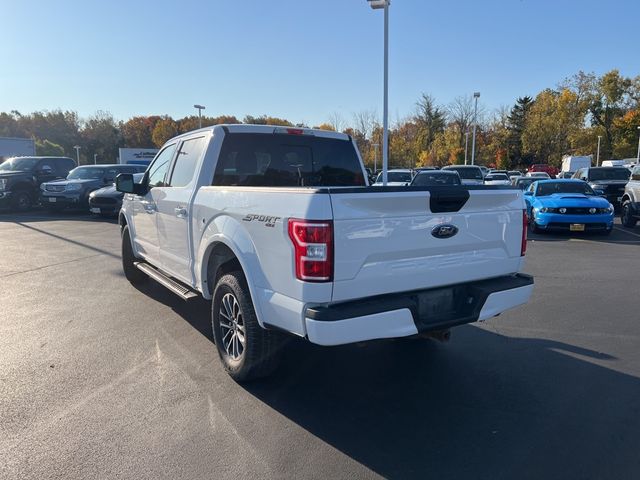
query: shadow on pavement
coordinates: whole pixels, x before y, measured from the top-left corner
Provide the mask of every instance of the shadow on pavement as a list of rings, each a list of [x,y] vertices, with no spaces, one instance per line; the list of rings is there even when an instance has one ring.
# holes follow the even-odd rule
[[[284,362],[275,379],[247,386],[247,390],[272,408],[340,451],[386,478],[539,478],[632,478],[640,472],[640,380],[592,363],[612,361],[609,355],[553,341],[505,337],[471,325],[454,330],[452,343],[445,345],[424,341],[400,340],[324,349],[299,342],[287,349]]]
[[[616,359],[607,353],[546,339],[506,337],[471,325],[454,329],[451,343],[404,339],[328,348],[318,347],[293,337],[283,351],[283,362],[274,377],[244,386],[250,394],[323,441],[385,478],[487,478],[491,479],[540,478],[635,478],[640,470],[640,379],[613,370]],[[172,309],[211,341],[209,302],[197,298],[186,303],[153,282],[138,289]],[[252,435],[243,425],[236,425],[240,434]]]

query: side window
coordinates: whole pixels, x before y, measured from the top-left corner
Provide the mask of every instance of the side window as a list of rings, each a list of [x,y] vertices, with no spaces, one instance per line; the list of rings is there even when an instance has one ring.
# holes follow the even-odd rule
[[[75,164],[72,160],[63,158],[64,159],[59,159],[55,162],[57,162],[57,170],[58,174],[64,177],[68,175],[69,171],[75,168]]]
[[[119,172],[117,168],[111,168],[104,171],[104,178],[108,181],[114,181],[116,176]]]
[[[633,169],[632,174],[632,180],[636,181],[640,181],[640,166],[637,166]]]
[[[158,154],[152,163],[149,168],[149,177],[148,184],[149,188],[160,187],[166,186],[165,181],[165,177],[171,160],[177,145],[173,144],[168,146]]]
[[[56,171],[54,168],[54,163],[50,160],[45,160],[41,161],[37,168],[41,171],[47,169],[51,170],[51,173],[55,173]]]
[[[183,187],[189,185],[193,179],[197,163],[203,151],[206,142],[205,137],[199,137],[184,141],[181,146],[176,159],[168,186],[177,187]]]

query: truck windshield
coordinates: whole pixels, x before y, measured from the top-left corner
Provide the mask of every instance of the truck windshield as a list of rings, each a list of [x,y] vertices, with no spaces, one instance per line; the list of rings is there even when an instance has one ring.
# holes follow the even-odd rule
[[[572,193],[590,195],[596,195],[589,185],[583,182],[574,181],[566,182],[546,182],[538,184],[536,196],[547,196],[560,193]]]
[[[311,186],[365,186],[363,171],[356,151],[351,141],[309,135],[245,133],[229,133],[225,135],[212,185],[229,186],[279,186],[288,187]]]
[[[27,171],[31,170],[35,167],[39,160],[40,159],[34,158],[25,157],[21,158],[15,158],[9,159],[4,162],[0,165],[0,171]]]
[[[625,168],[596,168],[590,170],[589,175],[589,180],[593,181],[606,180],[628,180],[630,176],[630,171]]]
[[[387,174],[387,182],[397,182],[408,183],[412,180],[410,172],[400,172],[389,171]],[[381,172],[376,179],[376,183],[383,183],[383,175]]]
[[[91,179],[100,179],[104,177],[104,170],[100,168],[88,167],[78,167],[70,172],[66,179],[71,180],[84,179],[82,180]]]

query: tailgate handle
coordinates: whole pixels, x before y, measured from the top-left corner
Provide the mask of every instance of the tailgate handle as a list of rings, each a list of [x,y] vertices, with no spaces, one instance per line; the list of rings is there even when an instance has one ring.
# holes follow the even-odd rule
[[[430,193],[430,209],[432,213],[457,212],[465,205],[470,196],[468,190],[460,187],[450,188],[436,191],[432,190]]]

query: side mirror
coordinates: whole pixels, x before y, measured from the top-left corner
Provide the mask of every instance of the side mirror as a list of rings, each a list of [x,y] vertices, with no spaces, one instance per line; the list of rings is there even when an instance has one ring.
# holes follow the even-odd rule
[[[133,175],[128,173],[121,173],[116,176],[116,190],[125,193],[135,193],[135,185]]]

